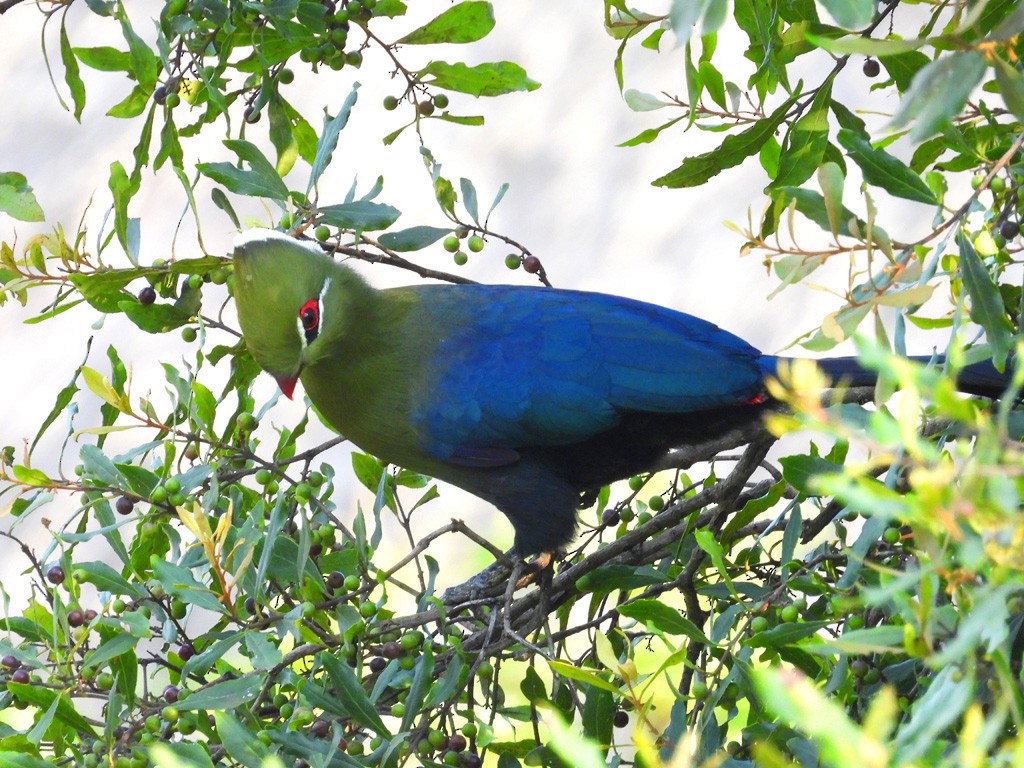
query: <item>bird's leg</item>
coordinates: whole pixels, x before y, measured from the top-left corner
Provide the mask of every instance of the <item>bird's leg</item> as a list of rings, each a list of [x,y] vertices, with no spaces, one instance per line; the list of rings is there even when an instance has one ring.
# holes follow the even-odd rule
[[[527,586],[534,582],[538,575],[547,570],[551,567],[554,559],[554,552],[542,552],[535,559],[528,563],[518,561],[515,569],[513,572],[513,578],[518,577],[515,583],[516,590]],[[520,577],[519,573],[520,571],[526,571]]]

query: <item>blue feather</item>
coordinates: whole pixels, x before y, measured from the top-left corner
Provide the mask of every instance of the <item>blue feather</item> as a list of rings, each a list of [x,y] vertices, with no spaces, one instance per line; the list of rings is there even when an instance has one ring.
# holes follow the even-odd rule
[[[712,324],[685,314],[629,299],[602,294],[504,286],[439,286],[420,290],[422,321],[449,331],[429,354],[424,355],[427,368],[414,396],[411,418],[424,449],[437,458],[459,462],[461,457],[476,457],[482,448],[511,449],[523,446],[554,446],[580,442],[617,425],[624,412],[641,411],[672,413],[703,410],[746,402],[760,392],[763,373],[762,355],[747,343]]]

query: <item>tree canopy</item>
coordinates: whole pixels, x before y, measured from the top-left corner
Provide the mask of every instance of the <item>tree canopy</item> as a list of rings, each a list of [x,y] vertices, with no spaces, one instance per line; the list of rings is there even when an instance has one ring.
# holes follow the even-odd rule
[[[162,3],[0,1],[0,24],[39,32],[43,46],[32,67],[49,71],[53,98],[77,121],[98,109],[130,126],[133,147],[125,152],[96,135],[82,137],[108,174],[75,221],[49,218],[43,204],[63,180],[28,176],[14,152],[0,166],[0,308],[6,323],[53,323],[67,311],[82,324],[59,343],[71,380],[40,379],[54,405],[33,415],[33,435],[0,433],[0,498],[5,571],[29,585],[0,616],[0,763],[15,766],[501,766],[959,766],[1023,764],[1024,538],[1019,371],[999,401],[963,398],[955,390],[956,370],[978,360],[1013,372],[1024,302],[1020,264],[1024,176],[1024,7],[1011,0],[927,4],[896,0],[673,0],[551,11],[605,24],[602,67],[571,67],[565,77],[608,83],[645,127],[606,153],[673,151],[678,158],[648,179],[665,199],[742,172],[750,179],[747,219],[720,228],[719,270],[742,256],[764,262],[763,296],[817,287],[831,303],[812,328],[789,328],[808,357],[853,339],[863,365],[880,372],[877,388],[835,389],[811,363],[789,366],[770,387],[780,405],[766,422],[668,456],[662,466],[609,487],[581,515],[581,535],[543,588],[441,586],[453,551],[501,570],[508,539],[490,541],[444,507],[451,489],[357,451],[343,467],[311,407],[287,408],[244,348],[233,312],[231,255],[205,244],[254,225],[274,228],[407,279],[565,284],[532,248],[526,222],[495,222],[509,187],[478,188],[471,169],[453,175],[432,138],[496,123],[515,134],[515,99],[529,99],[540,84],[522,63],[489,55],[488,35],[524,9],[477,0],[412,4],[397,0],[172,0]],[[344,175],[350,119],[369,112],[387,157],[403,146],[417,149],[365,179]],[[159,390],[132,386],[139,338],[158,349]],[[124,322],[124,341],[93,350],[92,328]],[[942,356],[926,367],[905,357],[924,332]],[[146,205],[153,190],[174,190],[182,209]],[[174,233],[156,261],[145,237],[150,230]],[[681,274],[703,255],[683,249],[671,259]],[[27,131],[49,130],[16,113]]]

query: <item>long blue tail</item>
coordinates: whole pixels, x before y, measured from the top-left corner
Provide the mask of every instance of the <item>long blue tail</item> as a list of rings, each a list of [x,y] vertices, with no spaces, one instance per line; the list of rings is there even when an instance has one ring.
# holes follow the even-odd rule
[[[993,398],[999,398],[1004,394],[1012,378],[1012,363],[1008,363],[1006,370],[1002,372],[998,371],[990,361],[983,361],[963,367],[956,380],[958,389],[969,394]],[[877,381],[877,373],[862,366],[856,357],[836,357],[815,360],[822,370],[838,383],[842,383],[848,386],[871,386]],[[942,366],[943,361],[942,357],[922,356],[910,356],[909,359],[924,364],[931,363]],[[772,358],[775,363],[789,358]]]

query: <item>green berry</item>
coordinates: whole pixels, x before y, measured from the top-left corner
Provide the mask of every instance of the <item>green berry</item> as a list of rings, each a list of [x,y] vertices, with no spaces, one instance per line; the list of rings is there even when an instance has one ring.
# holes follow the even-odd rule
[[[295,486],[294,493],[297,500],[301,502],[306,502],[312,497],[312,488],[309,484],[300,482]]]
[[[317,226],[314,232],[315,238],[319,241],[326,241],[330,236],[331,232],[329,227],[325,225]]]
[[[405,713],[405,704],[401,702],[398,702],[391,706],[390,713],[394,717],[399,718],[403,717]]]
[[[460,241],[458,237],[454,235],[448,235],[443,242],[443,246],[445,250],[451,253],[456,253],[459,249],[460,245]]]
[[[788,623],[793,623],[799,620],[800,616],[800,611],[796,605],[791,604],[784,607],[780,612],[780,617],[783,622]]]
[[[494,668],[490,663],[484,662],[477,668],[477,675],[484,680],[488,680],[492,678],[494,673]]]
[[[508,254],[505,258],[505,264],[507,268],[511,270],[515,270],[519,268],[521,264],[521,258],[516,254]]]
[[[895,544],[901,540],[901,533],[898,527],[889,527],[884,531],[883,536],[884,541],[890,544]]]
[[[474,738],[478,733],[478,727],[476,723],[472,722],[468,722],[461,727],[460,731],[462,735],[468,738]]]
[[[383,106],[387,111],[391,111],[395,110],[399,106],[399,102],[398,98],[392,95],[384,96],[383,102]]]
[[[648,506],[652,511],[657,512],[664,508],[665,502],[661,496],[656,495],[651,497],[648,501]]]
[[[197,274],[193,274],[188,277],[187,283],[188,287],[193,290],[197,290],[200,289],[203,283],[203,279],[202,275]]]
[[[250,412],[241,412],[236,419],[237,428],[241,431],[250,431],[254,429],[258,426],[258,421],[254,415]]]
[[[359,577],[355,575],[350,575],[345,577],[344,582],[345,591],[352,592],[358,589],[361,583]]]
[[[255,482],[261,485],[267,485],[273,478],[273,474],[268,468],[259,468],[254,475]]]
[[[185,342],[190,343],[196,341],[198,334],[196,328],[189,326],[187,326],[181,329],[181,337]]]
[[[458,250],[453,256],[454,263],[459,266],[465,265],[468,261],[468,256],[463,250]]]
[[[424,637],[423,633],[417,630],[413,630],[403,634],[399,640],[399,643],[402,648],[407,651],[412,651],[416,649],[422,644]]]
[[[357,68],[361,66],[363,59],[363,54],[357,50],[348,52],[345,56],[345,62],[349,65]]]
[[[980,187],[984,180],[985,175],[980,173],[974,175],[971,180],[971,184],[972,188],[976,190]]]
[[[442,109],[448,107],[449,103],[449,97],[445,94],[436,94],[432,99],[433,103],[437,108]]]
[[[996,175],[990,182],[989,187],[993,193],[1000,193],[1004,191],[1006,187],[1006,183],[1004,178]]]
[[[294,73],[291,69],[287,68],[282,68],[278,74],[278,82],[282,84],[289,84],[293,82],[295,77]]]
[[[628,483],[630,490],[636,492],[640,490],[645,484],[645,480],[642,476],[636,475],[629,478]]]
[[[482,251],[484,247],[484,242],[482,238],[476,235],[473,235],[468,239],[467,244],[469,250],[475,253]]]
[[[179,105],[181,101],[180,95],[176,92],[166,93],[164,104],[169,108],[173,108]]]
[[[172,494],[180,492],[181,488],[180,480],[175,477],[169,477],[163,484],[164,487],[169,494]]]

